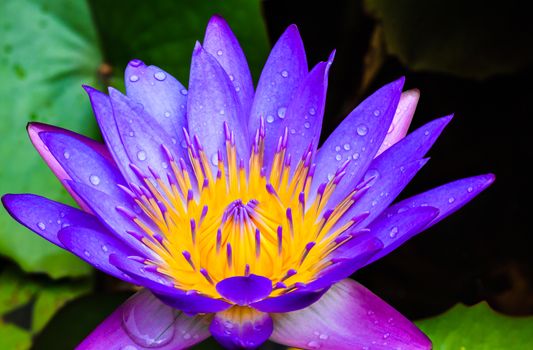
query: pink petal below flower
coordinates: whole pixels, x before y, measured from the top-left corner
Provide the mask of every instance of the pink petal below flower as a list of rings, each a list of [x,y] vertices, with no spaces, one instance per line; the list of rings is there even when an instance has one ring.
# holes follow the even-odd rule
[[[187,348],[209,337],[210,333],[208,329],[212,316],[198,316],[190,317],[179,311],[165,305],[150,292],[144,289],[140,291],[130,298],[115,311],[88,336],[76,349],[81,350],[95,350],[99,349],[112,350],[138,350],[156,348],[160,350],[178,350]]]
[[[418,89],[414,89],[403,92],[401,95],[399,103],[387,134],[375,157],[376,157],[405,137],[407,133],[416,109],[420,94]]]
[[[278,343],[305,349],[338,350],[365,349],[379,350],[392,349],[431,349],[431,342],[416,326],[387,304],[360,284],[347,278],[333,286],[318,302],[303,310],[282,314],[271,314],[274,321],[274,331],[270,339]]]

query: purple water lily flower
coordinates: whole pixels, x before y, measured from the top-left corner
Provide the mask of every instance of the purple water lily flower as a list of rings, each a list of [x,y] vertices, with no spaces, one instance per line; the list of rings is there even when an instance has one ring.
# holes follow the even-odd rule
[[[78,349],[183,349],[212,336],[226,348],[256,348],[268,339],[282,344],[307,349],[430,349],[431,341],[408,320],[361,285],[347,277],[386,254],[464,205],[493,182],[494,175],[483,175],[460,180],[390,205],[427,161],[425,155],[452,117],[438,118],[405,137],[418,100],[418,90],[402,92],[403,78],[384,86],[353,110],[319,149],[319,141],[327,87],[328,73],[334,54],[308,71],[304,48],[296,26],[290,26],[274,46],[255,90],[244,54],[225,20],[215,15],[208,24],[203,44],[194,48],[188,89],[165,71],[133,59],[125,71],[126,95],[110,87],[108,95],[85,86],[106,145],[69,131],[34,122],[27,129],[36,148],[80,206],[81,210],[32,194],[8,194],[3,197],[4,206],[16,220],[54,244],[69,251],[100,270],[122,280],[145,288],[130,298],[79,345]]]

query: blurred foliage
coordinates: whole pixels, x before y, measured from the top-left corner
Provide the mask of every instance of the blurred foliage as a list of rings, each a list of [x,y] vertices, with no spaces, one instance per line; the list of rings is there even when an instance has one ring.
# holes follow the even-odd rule
[[[96,34],[91,21],[89,9],[83,0],[65,0],[53,1],[23,0],[19,1],[0,1],[0,49],[2,53],[0,61],[0,129],[1,141],[0,156],[5,165],[0,172],[0,193],[35,193],[64,202],[73,203],[60,184],[33,148],[25,130],[28,121],[37,121],[57,125],[93,136],[97,136],[94,119],[90,118],[91,108],[80,84],[96,84],[96,70],[101,61]],[[87,275],[91,270],[89,266],[70,254],[56,247],[23,227],[12,219],[4,210],[0,210],[0,254],[10,257],[28,272],[45,272],[55,278]]]
[[[247,0],[203,1],[190,0],[176,1],[167,1],[119,0],[110,2],[105,0],[90,0],[97,28],[101,36],[105,60],[113,67],[115,76],[122,80],[122,73],[126,63],[133,58],[137,58],[160,67],[172,74],[186,86],[189,79],[189,70],[192,50],[196,41],[202,41],[206,25],[213,14],[221,14],[230,24],[246,55],[253,74],[257,79],[268,53],[267,35],[260,11],[260,2]]]
[[[533,316],[518,318],[509,317],[495,312],[484,302],[470,307],[459,304],[441,315],[430,319],[422,320],[415,323],[433,340],[433,350],[444,350],[453,349],[468,350],[472,349],[481,350],[533,349]]]
[[[93,286],[90,280],[56,281],[41,277],[31,277],[13,268],[6,268],[0,274],[0,349],[26,349],[31,338],[40,332],[57,311],[67,302],[89,292]],[[5,337],[1,333],[5,331]]]
[[[513,73],[522,70],[533,62],[533,45],[525,44],[531,41],[530,31],[524,30],[523,26],[531,27],[530,12],[520,7],[517,1],[499,2],[450,0],[428,1],[406,0],[395,1],[381,0],[366,0],[367,7],[384,28],[384,38],[388,52],[398,57],[403,64],[416,71],[433,71],[451,74],[467,78],[481,79],[501,74]]]

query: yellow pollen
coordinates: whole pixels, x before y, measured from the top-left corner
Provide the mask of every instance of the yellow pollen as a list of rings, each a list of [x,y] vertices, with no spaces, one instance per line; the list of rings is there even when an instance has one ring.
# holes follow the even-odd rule
[[[226,139],[225,154],[219,152],[215,168],[197,140],[193,144],[188,137],[188,151],[192,174],[186,169],[185,162],[169,159],[169,180],[152,177],[144,179],[144,191],[139,190],[135,201],[153,224],[147,224],[137,217],[134,221],[147,237],[143,238],[144,244],[156,253],[160,260],[147,262],[156,265],[158,271],[171,279],[177,288],[196,291],[215,298],[221,298],[215,287],[217,283],[229,277],[256,274],[270,279],[273,284],[272,296],[280,295],[295,288],[301,283],[305,284],[314,280],[324,268],[331,264],[329,254],[350,238],[335,240],[355,224],[354,219],[338,227],[339,221],[354,202],[355,190],[334,208],[327,208],[327,203],[343,173],[339,174],[318,189],[314,200],[309,200],[313,168],[310,150],[297,164],[292,173],[287,158],[287,133],[281,137],[268,174],[264,169],[264,140],[262,132],[257,132],[247,165],[238,160],[236,148],[230,136]]]

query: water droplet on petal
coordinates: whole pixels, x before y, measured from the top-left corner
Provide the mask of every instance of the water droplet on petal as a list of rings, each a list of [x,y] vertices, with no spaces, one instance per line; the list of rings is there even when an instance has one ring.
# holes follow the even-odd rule
[[[159,81],[162,81],[166,79],[166,75],[165,73],[160,71],[161,72],[157,72],[154,74],[154,78]]]
[[[65,159],[69,159],[70,157],[70,153],[67,151],[66,150],[63,154],[63,155]]]
[[[385,333],[383,336],[384,339],[387,339],[390,335],[390,333]]]
[[[287,70],[283,70],[281,73],[282,77],[286,78],[290,75],[289,74]]]
[[[360,156],[359,153],[357,153],[357,152],[353,154],[352,157],[353,160],[357,160],[359,157]]]
[[[171,116],[171,113],[168,111],[167,110],[164,114],[164,116],[168,118],[169,117]]]
[[[44,230],[46,229],[46,225],[42,222],[40,222],[36,225],[40,228],[38,229]]]
[[[320,343],[316,341],[311,341],[306,345],[311,349],[319,349],[320,347]]]
[[[291,134],[295,134],[296,132],[297,131],[293,128],[291,128],[290,131]]]
[[[394,226],[396,227],[391,228],[390,232],[389,233],[389,237],[391,238],[395,238],[398,232],[398,227]]]
[[[358,126],[356,130],[358,135],[363,136],[365,136],[368,132],[368,127],[366,125],[362,124]]]
[[[347,144],[344,144],[343,148],[345,148],[343,149],[347,151],[350,150],[351,147],[349,143],[345,143]]]
[[[319,338],[323,340],[326,340],[330,337],[326,334],[320,334]]]
[[[448,200],[448,201],[450,204],[454,202],[455,200],[455,198],[454,197],[450,197]]]
[[[375,110],[373,113],[374,116],[378,117],[380,115],[380,111],[379,110]]]
[[[182,89],[180,92],[181,94],[185,96],[188,95],[188,91],[186,89]]]
[[[96,175],[91,175],[89,178],[90,183],[95,186],[99,185],[100,181],[100,178]]]
[[[467,188],[467,190],[469,193],[473,192],[473,187],[471,186]]]
[[[127,134],[131,137],[134,137],[135,135],[136,134],[132,131],[131,131]]]
[[[137,154],[137,156],[138,160],[142,161],[146,160],[147,157],[145,152],[143,151],[139,151]]]
[[[215,153],[211,156],[211,161],[212,165],[216,166],[218,163],[218,155],[219,154]]]
[[[129,78],[130,81],[133,82],[137,82],[139,79],[140,78],[136,75],[131,75]]]
[[[90,257],[91,255],[89,251],[85,250],[84,253],[84,254],[86,257]]]
[[[280,107],[277,112],[278,117],[281,119],[283,119],[285,116],[286,111],[286,107]]]
[[[240,91],[240,87],[238,86],[236,86],[235,89],[236,92],[239,92]]]
[[[313,116],[316,114],[316,109],[312,107],[310,108],[309,109],[309,114]]]
[[[429,131],[426,130],[424,133],[425,136],[428,136],[429,135]]]
[[[138,59],[134,59],[129,62],[129,65],[133,67],[137,67],[141,65],[142,61]]]
[[[336,146],[335,149],[336,152],[338,152],[342,149],[341,148],[340,146]]]
[[[266,120],[268,123],[272,123],[274,121],[274,117],[272,115],[268,115],[266,119]]]
[[[342,159],[342,156],[339,154],[337,154],[335,158],[338,162],[339,161]]]
[[[309,122],[305,122],[304,125],[305,128],[309,129],[311,125]]]
[[[231,74],[229,74],[229,77],[230,81],[234,81],[234,76]]]
[[[101,247],[103,252],[108,252],[108,247],[106,245],[102,245],[102,247]]]
[[[191,335],[189,333],[185,333],[183,336],[183,340],[184,338],[186,340],[191,338]]]
[[[217,53],[218,56],[222,56],[223,53],[222,50],[218,50]]]

